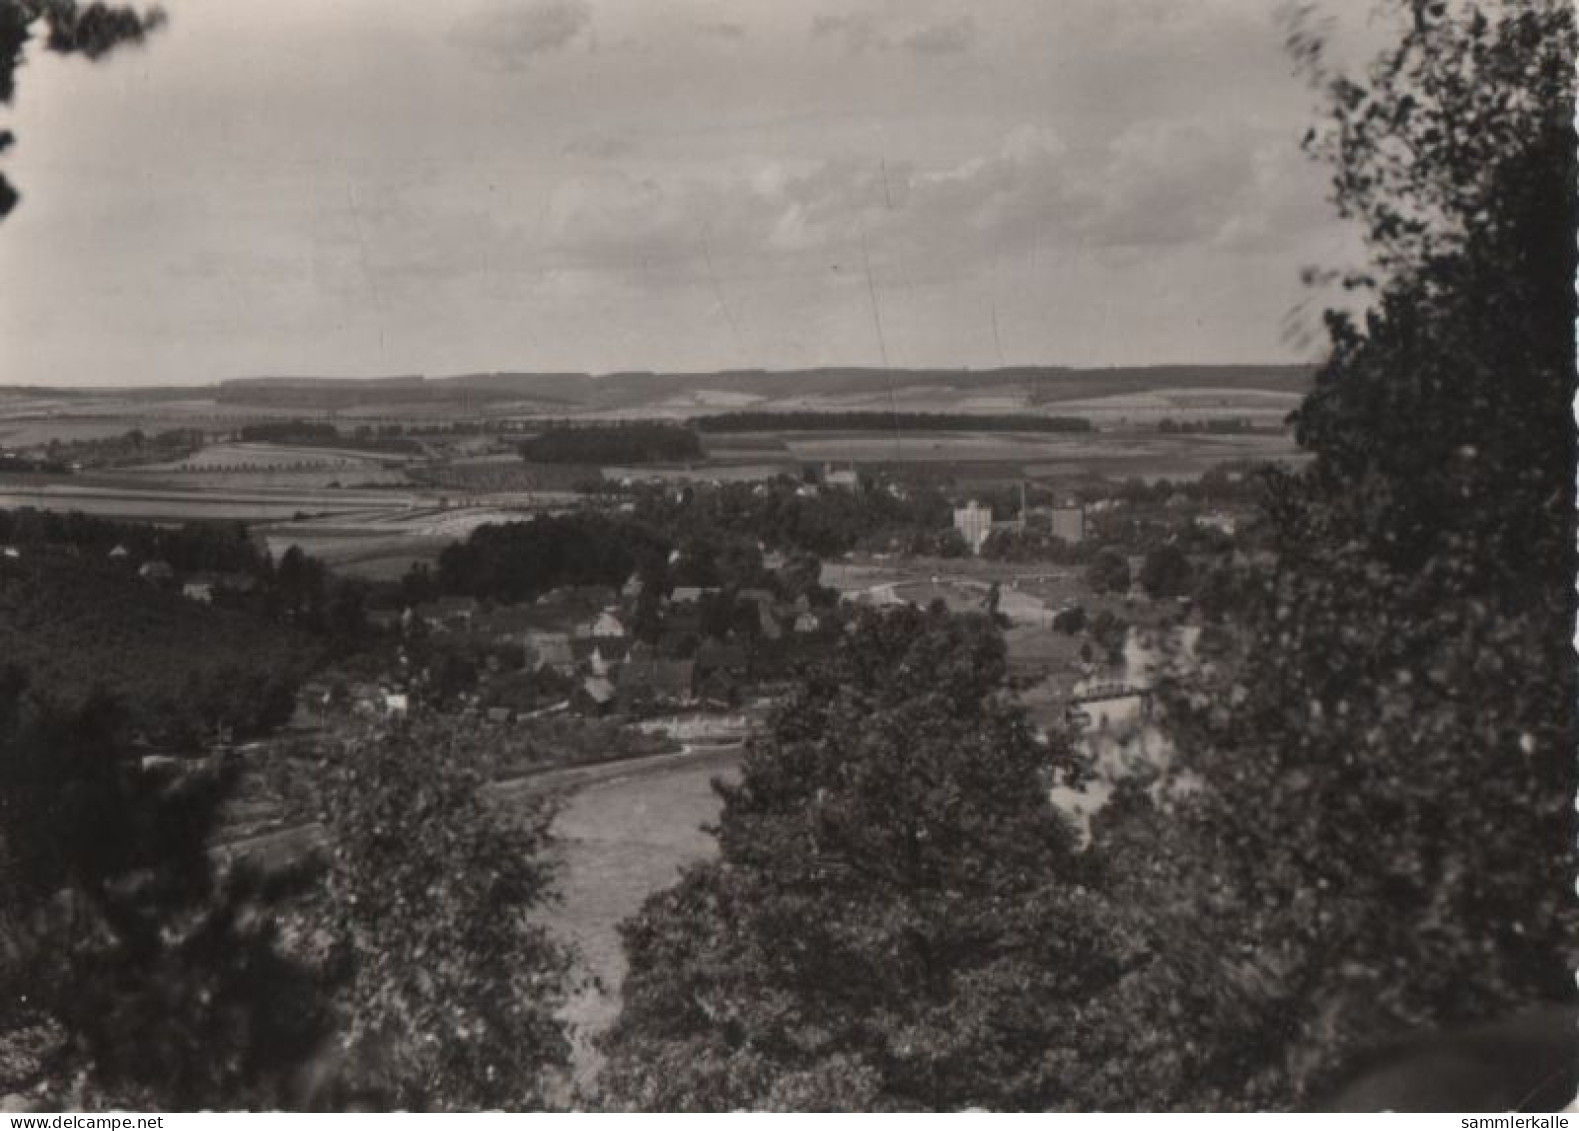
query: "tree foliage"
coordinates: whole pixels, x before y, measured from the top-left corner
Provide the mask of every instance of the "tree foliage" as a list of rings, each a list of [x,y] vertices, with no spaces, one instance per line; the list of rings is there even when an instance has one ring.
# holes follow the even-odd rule
[[[1061,738],[1040,744],[1021,710],[1006,700],[1004,645],[990,620],[908,610],[866,616],[833,658],[777,715],[769,734],[750,748],[739,785],[721,786],[720,859],[691,868],[677,886],[654,896],[623,930],[630,963],[622,1013],[605,1045],[610,1057],[603,1079],[613,1102],[645,1109],[952,1109],[970,1105],[1032,1110],[1076,1101],[1078,1017],[1098,993],[1120,977],[1126,957],[1070,827],[1047,800],[1050,785],[1079,778],[1079,763]]]
[[[36,27],[43,26],[45,48],[52,52],[65,55],[77,54],[95,61],[123,44],[139,43],[164,22],[164,13],[156,7],[140,12],[133,8],[94,1],[83,5],[74,0],[0,0],[0,104],[10,104],[15,93],[15,73],[23,62],[23,52]],[[0,219],[12,211],[20,196],[7,179],[0,175]],[[15,139],[10,131],[0,130],[0,153],[9,148]]]
[[[243,864],[221,870],[210,857],[209,839],[234,773],[219,767],[143,769],[126,743],[123,716],[103,697],[69,708],[27,692],[15,672],[0,676],[0,1072],[0,1092],[30,1090],[33,1100],[50,1107],[128,1105],[135,1108],[276,1107],[291,1102],[297,1068],[318,1049],[328,1029],[321,984],[314,970],[292,958],[282,945],[276,914],[307,879],[302,872],[266,872]]]
[[[1352,1047],[1402,1027],[1494,1015],[1525,1001],[1569,995],[1575,943],[1571,885],[1577,686],[1572,661],[1574,545],[1574,257],[1573,18],[1568,5],[1544,0],[1474,5],[1415,0],[1390,6],[1402,14],[1402,38],[1361,81],[1325,75],[1319,41],[1306,34],[1293,41],[1331,96],[1331,122],[1310,143],[1334,162],[1337,206],[1365,226],[1376,268],[1371,309],[1360,319],[1331,314],[1332,354],[1297,417],[1299,440],[1316,457],[1307,472],[1275,478],[1268,511],[1279,564],[1248,589],[1242,610],[1249,631],[1236,662],[1218,663],[1168,707],[1181,765],[1203,782],[1179,835],[1197,860],[1194,889],[1231,910],[1224,952],[1256,956],[1252,993],[1235,995],[1228,967],[1216,971],[1218,1021],[1179,1027],[1178,1042],[1220,1047],[1232,1031],[1262,1035],[1260,1047],[1198,1069],[1202,1087],[1235,1088],[1252,1103],[1300,1104]]]
[[[324,798],[332,846],[328,898],[331,930],[340,938],[351,977],[341,1020],[347,1086],[381,1106],[431,1110],[543,1107],[550,1072],[564,1065],[569,1049],[565,1024],[555,1016],[569,985],[570,956],[531,916],[552,898],[547,808],[527,807],[503,813],[478,792],[490,777],[485,733],[430,722],[366,735],[343,746]]]

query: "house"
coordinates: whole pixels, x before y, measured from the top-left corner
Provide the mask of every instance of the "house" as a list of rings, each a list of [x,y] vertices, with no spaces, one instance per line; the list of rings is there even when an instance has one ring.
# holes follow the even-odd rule
[[[472,631],[498,642],[525,644],[531,633],[541,631],[554,631],[562,627],[565,620],[563,613],[529,604],[496,607],[474,618],[471,625]]]
[[[775,641],[781,638],[783,634],[781,625],[770,603],[758,603],[758,610],[760,634],[766,640]]]
[[[12,560],[20,560],[22,555],[20,551],[17,547],[9,546],[0,547],[0,557]]]
[[[205,575],[194,575],[186,580],[182,586],[182,596],[187,599],[211,605],[214,597],[215,583],[213,579]]]
[[[513,714],[510,708],[502,706],[494,706],[486,709],[484,716],[489,723],[501,724],[510,722]]]
[[[607,675],[614,664],[623,661],[629,652],[630,637],[604,637],[600,638],[578,638],[571,641],[571,650],[578,670],[584,667],[598,675]]]
[[[588,638],[612,638],[626,636],[626,628],[614,610],[605,609],[597,617],[578,628],[577,636]]]
[[[571,699],[571,705],[578,713],[599,715],[607,713],[612,707],[617,694],[615,686],[607,677],[594,675],[586,678],[574,689]]]
[[[796,616],[793,626],[794,632],[798,634],[806,634],[818,632],[822,627],[822,621],[815,613],[808,611],[803,611]]]
[[[619,699],[627,709],[661,703],[689,703],[694,697],[696,664],[693,660],[653,659],[644,661],[629,661],[620,669],[617,688]]]
[[[617,605],[618,593],[613,587],[598,585],[561,586],[542,595],[536,602],[539,606],[555,607],[593,612]]]
[[[741,602],[754,603],[759,606],[765,603],[772,604],[775,600],[774,596],[769,590],[761,588],[743,588],[738,591],[737,600]]]
[[[536,667],[546,667],[564,674],[574,673],[576,663],[570,637],[563,632],[530,631],[523,642],[528,655],[528,660]]]
[[[118,544],[110,550],[107,556],[113,562],[119,563],[124,562],[130,557],[130,552],[124,544]]]
[[[1237,523],[1234,516],[1220,512],[1214,512],[1196,516],[1194,522],[1198,528],[1215,530],[1224,535],[1233,536],[1237,529]]]
[[[859,480],[856,472],[852,467],[844,470],[834,470],[830,468],[826,470],[823,481],[825,485],[831,488],[854,490],[859,486]]]
[[[175,574],[169,563],[158,559],[154,559],[144,563],[137,571],[139,578],[152,584],[168,584],[174,582]]]
[[[384,691],[382,695],[382,703],[385,714],[392,717],[403,717],[409,713],[410,704],[409,695],[404,692],[396,692]]]
[[[700,602],[703,597],[717,592],[716,587],[691,586],[677,586],[671,591],[670,600],[671,604],[695,604]]]
[[[641,597],[644,590],[644,583],[639,574],[632,574],[622,587],[620,591],[621,598],[627,601],[636,601]]]
[[[429,628],[439,632],[469,628],[478,611],[478,602],[472,597],[441,597],[436,601],[417,606],[416,614]]]

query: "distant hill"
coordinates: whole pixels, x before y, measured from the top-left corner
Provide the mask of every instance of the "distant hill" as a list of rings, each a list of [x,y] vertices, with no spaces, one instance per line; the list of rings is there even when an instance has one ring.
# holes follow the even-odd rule
[[[443,402],[466,406],[523,402],[522,411],[688,415],[745,409],[905,409],[913,411],[991,411],[1034,410],[1068,400],[1193,389],[1250,390],[1302,396],[1311,386],[1314,369],[1306,365],[1195,365],[1088,369],[1061,367],[1012,367],[986,370],[835,367],[798,370],[732,370],[676,373],[622,372],[599,375],[559,372],[489,372],[428,379],[409,376],[347,380],[306,377],[265,377],[221,381],[215,394],[221,403],[312,407]]]

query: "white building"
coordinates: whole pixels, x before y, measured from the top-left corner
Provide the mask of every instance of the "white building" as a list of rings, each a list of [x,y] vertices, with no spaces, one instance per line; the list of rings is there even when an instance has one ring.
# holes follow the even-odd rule
[[[981,506],[977,501],[972,500],[964,507],[955,509],[953,513],[954,528],[959,531],[972,553],[979,553],[982,545],[991,532],[993,527],[991,508]]]

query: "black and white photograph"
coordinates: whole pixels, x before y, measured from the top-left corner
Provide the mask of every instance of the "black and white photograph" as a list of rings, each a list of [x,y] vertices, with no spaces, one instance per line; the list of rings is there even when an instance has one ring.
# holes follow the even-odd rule
[[[1576,17],[1570,0],[95,0],[0,0],[0,1114],[78,1114],[267,1112],[782,1113],[1546,1112],[1579,1111],[1579,788]]]

